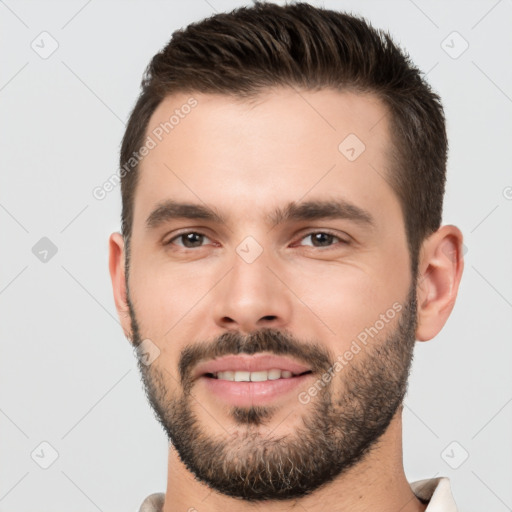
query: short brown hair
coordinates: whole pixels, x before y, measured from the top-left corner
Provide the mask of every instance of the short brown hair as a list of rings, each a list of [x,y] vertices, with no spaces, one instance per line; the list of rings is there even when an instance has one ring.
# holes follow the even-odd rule
[[[419,248],[423,239],[438,229],[441,223],[448,147],[443,109],[440,100],[404,51],[397,47],[387,32],[373,28],[364,18],[300,3],[283,6],[265,2],[255,2],[254,6],[238,8],[229,13],[220,13],[174,32],[170,41],[151,61],[146,70],[142,83],[142,91],[128,121],[120,153],[121,168],[143,144],[150,117],[165,96],[178,92],[218,93],[246,99],[277,86],[292,86],[307,90],[328,88],[375,94],[384,104],[390,113],[393,165],[389,180],[401,204],[411,258],[411,266],[416,271]],[[122,231],[128,250],[133,218],[133,207],[138,171],[137,167],[122,175]]]

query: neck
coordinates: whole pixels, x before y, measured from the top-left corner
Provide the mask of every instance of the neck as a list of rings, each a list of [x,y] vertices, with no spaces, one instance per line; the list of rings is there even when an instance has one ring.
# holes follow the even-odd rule
[[[303,498],[286,501],[251,503],[220,494],[195,479],[180,460],[174,448],[170,444],[167,489],[163,512],[176,512],[180,510],[208,512],[224,512],[228,510],[236,510],[240,512],[284,512],[295,506],[309,512],[319,512],[327,510],[335,510],[339,512],[360,512],[371,510],[378,512],[424,512],[426,506],[417,499],[407,481],[403,468],[401,407],[400,407],[387,430],[361,462],[336,479]]]

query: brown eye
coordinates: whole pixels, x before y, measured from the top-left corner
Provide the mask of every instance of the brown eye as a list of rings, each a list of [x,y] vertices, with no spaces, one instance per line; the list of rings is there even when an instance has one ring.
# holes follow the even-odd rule
[[[304,236],[301,240],[305,240],[309,238],[311,240],[311,244],[304,244],[314,247],[322,248],[323,247],[331,247],[336,241],[343,244],[347,244],[348,242],[335,235],[328,232],[320,231],[312,232]]]
[[[203,234],[198,232],[186,232],[188,233],[183,233],[173,238],[166,243],[166,245],[178,245],[179,247],[190,248],[190,249],[200,247],[202,246],[202,242],[206,239],[208,240],[210,239]],[[176,243],[174,242],[179,240],[183,243]]]

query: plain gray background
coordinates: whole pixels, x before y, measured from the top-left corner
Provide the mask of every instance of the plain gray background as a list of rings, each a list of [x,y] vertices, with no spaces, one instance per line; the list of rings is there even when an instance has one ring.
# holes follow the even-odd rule
[[[2,356],[0,360],[0,511],[135,511],[146,494],[166,489],[167,440],[145,399],[134,356],[117,320],[108,271],[107,236],[120,228],[120,192],[118,187],[100,202],[91,192],[116,172],[119,146],[127,118],[138,94],[141,76],[149,60],[169,39],[175,29],[215,13],[249,3],[236,0],[130,1],[73,0],[64,2],[7,0],[0,3],[1,72],[0,77],[1,168],[0,209],[4,254],[0,277]],[[417,344],[404,415],[404,460],[408,481],[444,475],[450,477],[455,498],[462,511],[512,511],[512,377],[511,372],[512,278],[512,176],[511,172],[512,112],[512,1],[339,1],[310,3],[364,15],[376,27],[387,29],[425,73],[445,104],[450,150],[444,222],[459,225],[465,236],[466,266],[455,309],[441,334],[432,341]]]

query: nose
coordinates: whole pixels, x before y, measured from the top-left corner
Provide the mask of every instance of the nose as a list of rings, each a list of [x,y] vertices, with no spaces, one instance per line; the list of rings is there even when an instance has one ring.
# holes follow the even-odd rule
[[[273,328],[284,328],[289,324],[292,313],[292,303],[293,295],[290,289],[285,284],[286,279],[281,276],[277,265],[272,263],[266,256],[264,251],[256,260],[249,263],[236,254],[233,260],[233,267],[219,284],[214,295],[214,312],[216,324],[225,329],[237,329],[245,334],[264,327]]]

